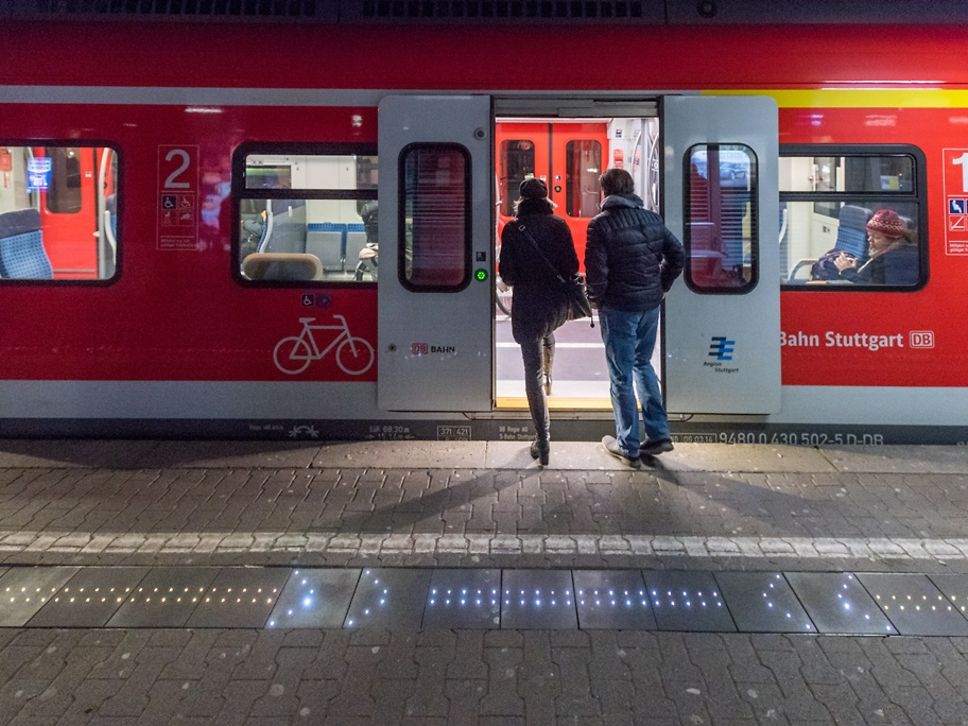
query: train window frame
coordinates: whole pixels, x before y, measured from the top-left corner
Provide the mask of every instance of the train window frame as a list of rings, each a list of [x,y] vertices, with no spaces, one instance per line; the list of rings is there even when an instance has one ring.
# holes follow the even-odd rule
[[[913,190],[827,191],[818,192],[802,191],[783,191],[782,185],[778,185],[779,200],[781,208],[788,202],[812,202],[815,209],[822,204],[824,209],[835,204],[878,204],[885,208],[885,202],[916,205],[917,240],[919,272],[918,281],[912,285],[867,284],[836,281],[832,284],[821,281],[795,281],[781,276],[780,284],[781,292],[797,292],[828,293],[833,292],[864,293],[898,292],[911,293],[924,289],[929,280],[929,233],[926,195],[927,185],[927,158],[922,149],[912,144],[780,144],[779,157],[833,158],[848,157],[872,158],[894,156],[906,156],[912,158],[913,168],[912,178]]]
[[[114,245],[113,272],[109,276],[90,278],[21,278],[0,276],[0,287],[92,287],[96,288],[107,287],[117,284],[122,275],[123,249],[123,210],[125,205],[124,182],[124,156],[119,143],[103,139],[57,138],[25,138],[3,137],[0,141],[0,147],[8,150],[13,148],[34,150],[38,148],[78,149],[92,152],[97,149],[109,149],[113,155],[112,170],[115,191],[114,210],[114,228],[112,234]],[[73,212],[51,211],[45,201],[41,202],[39,190],[31,190],[27,188],[25,192],[31,204],[27,208],[40,210],[42,206],[47,214],[59,217],[82,213],[83,209]],[[92,183],[97,184],[97,175]],[[95,158],[95,169],[99,160]],[[96,274],[100,274],[100,269],[96,268]],[[56,267],[52,272],[57,273]]]
[[[371,143],[313,142],[245,142],[238,145],[232,155],[231,176],[231,276],[236,283],[247,288],[325,288],[376,289],[377,281],[359,281],[352,279],[282,279],[276,278],[252,279],[242,275],[241,264],[242,227],[241,214],[241,202],[255,200],[293,200],[378,201],[379,182],[372,188],[342,189],[307,188],[246,188],[246,159],[252,155],[275,156],[349,156],[378,158],[377,144]]]
[[[471,154],[467,147],[455,142],[414,142],[403,147],[398,154],[397,261],[397,278],[402,287],[412,292],[456,293],[466,289],[472,280],[472,237],[473,227]],[[414,284],[406,275],[406,257],[407,247],[406,240],[407,226],[406,222],[407,204],[406,165],[409,154],[417,150],[454,150],[460,153],[464,161],[463,176],[464,243],[463,266],[464,274],[460,281],[447,285],[427,284]]]
[[[760,274],[760,245],[759,236],[760,224],[759,193],[759,159],[754,149],[747,144],[728,141],[707,142],[703,141],[689,146],[683,156],[683,202],[682,206],[683,218],[683,245],[686,259],[683,277],[686,285],[691,291],[701,295],[743,295],[751,293],[758,286]],[[749,254],[750,278],[742,286],[730,286],[720,285],[714,286],[700,285],[694,280],[692,272],[692,236],[691,171],[693,154],[696,149],[704,148],[708,151],[712,147],[726,147],[733,150],[742,150],[749,160],[749,169],[746,174],[749,188],[751,211],[750,215]]]

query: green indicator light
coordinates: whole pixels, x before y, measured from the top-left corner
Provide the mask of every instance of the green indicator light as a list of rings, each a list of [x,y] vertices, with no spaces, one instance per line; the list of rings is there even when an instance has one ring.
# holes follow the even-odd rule
[[[481,268],[475,271],[475,276],[477,280],[482,282],[487,280],[489,275],[486,269]]]

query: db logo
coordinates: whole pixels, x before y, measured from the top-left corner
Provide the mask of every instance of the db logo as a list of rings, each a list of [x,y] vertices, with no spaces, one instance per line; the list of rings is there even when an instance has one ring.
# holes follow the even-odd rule
[[[934,348],[935,346],[934,331],[910,331],[909,336],[910,348]]]
[[[411,348],[411,355],[427,355],[429,352],[429,345],[426,343],[412,343]]]

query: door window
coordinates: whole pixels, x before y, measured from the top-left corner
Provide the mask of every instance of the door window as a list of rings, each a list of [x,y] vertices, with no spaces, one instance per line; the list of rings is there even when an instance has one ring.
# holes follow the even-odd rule
[[[755,287],[757,276],[758,239],[757,230],[757,175],[756,156],[750,147],[740,144],[699,144],[690,148],[686,154],[685,185],[685,248],[687,257],[686,282],[696,292],[719,293],[746,293]]]
[[[470,279],[471,226],[470,221],[470,167],[467,150],[456,144],[420,144],[407,145],[401,153],[400,171],[402,200],[400,226],[401,235],[399,273],[404,286],[413,291],[456,291],[466,286]]]
[[[502,215],[510,217],[515,215],[515,206],[519,197],[519,186],[524,179],[535,176],[535,147],[532,141],[524,139],[502,141],[500,151],[501,170],[499,184],[499,194],[501,202],[500,211]]]
[[[602,148],[600,142],[593,140],[569,141],[566,146],[566,212],[571,217],[593,217],[599,212],[601,199],[599,181],[602,171]]]
[[[46,197],[47,211],[51,213],[66,214],[72,214],[81,211],[81,165],[79,155],[80,149],[73,147],[54,147],[47,150],[51,163],[51,170]]]

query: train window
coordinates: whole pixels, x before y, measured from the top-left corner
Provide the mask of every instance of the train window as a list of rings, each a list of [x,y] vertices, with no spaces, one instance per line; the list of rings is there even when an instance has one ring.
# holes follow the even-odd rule
[[[755,286],[757,279],[757,164],[755,154],[750,147],[739,144],[699,144],[690,148],[686,155],[685,184],[685,248],[687,257],[686,282],[695,292],[716,293],[746,293]]]
[[[49,182],[46,197],[46,206],[49,213],[66,214],[73,214],[79,212],[81,208],[81,178],[80,149],[72,147],[51,148],[48,152],[51,163]]]
[[[423,291],[457,291],[470,282],[470,166],[467,149],[455,144],[420,144],[408,145],[401,153],[400,164],[401,191],[400,220],[401,236],[399,270],[401,282],[409,289]]]
[[[237,225],[235,265],[241,281],[256,284],[346,284],[375,283],[378,271],[378,158],[374,149],[299,145],[243,147],[236,152],[233,167],[233,179]]]
[[[0,146],[0,281],[98,281],[114,278],[117,253],[117,213],[118,167],[116,150],[102,146],[79,146],[75,140],[71,145],[21,146]]]
[[[579,140],[566,143],[566,213],[573,217],[594,217],[600,210],[601,195],[599,181],[601,173],[602,155],[601,143],[594,140]]]
[[[520,184],[524,179],[535,176],[535,145],[531,140],[521,139],[502,141],[500,149],[500,166],[499,177],[500,213],[505,216],[515,216],[515,205],[518,199]]]
[[[925,228],[922,203],[924,163],[922,152],[912,147],[891,147],[886,149],[829,147],[783,147],[780,160],[780,232],[781,282],[787,289],[918,289],[926,280],[926,242],[922,233]]]

